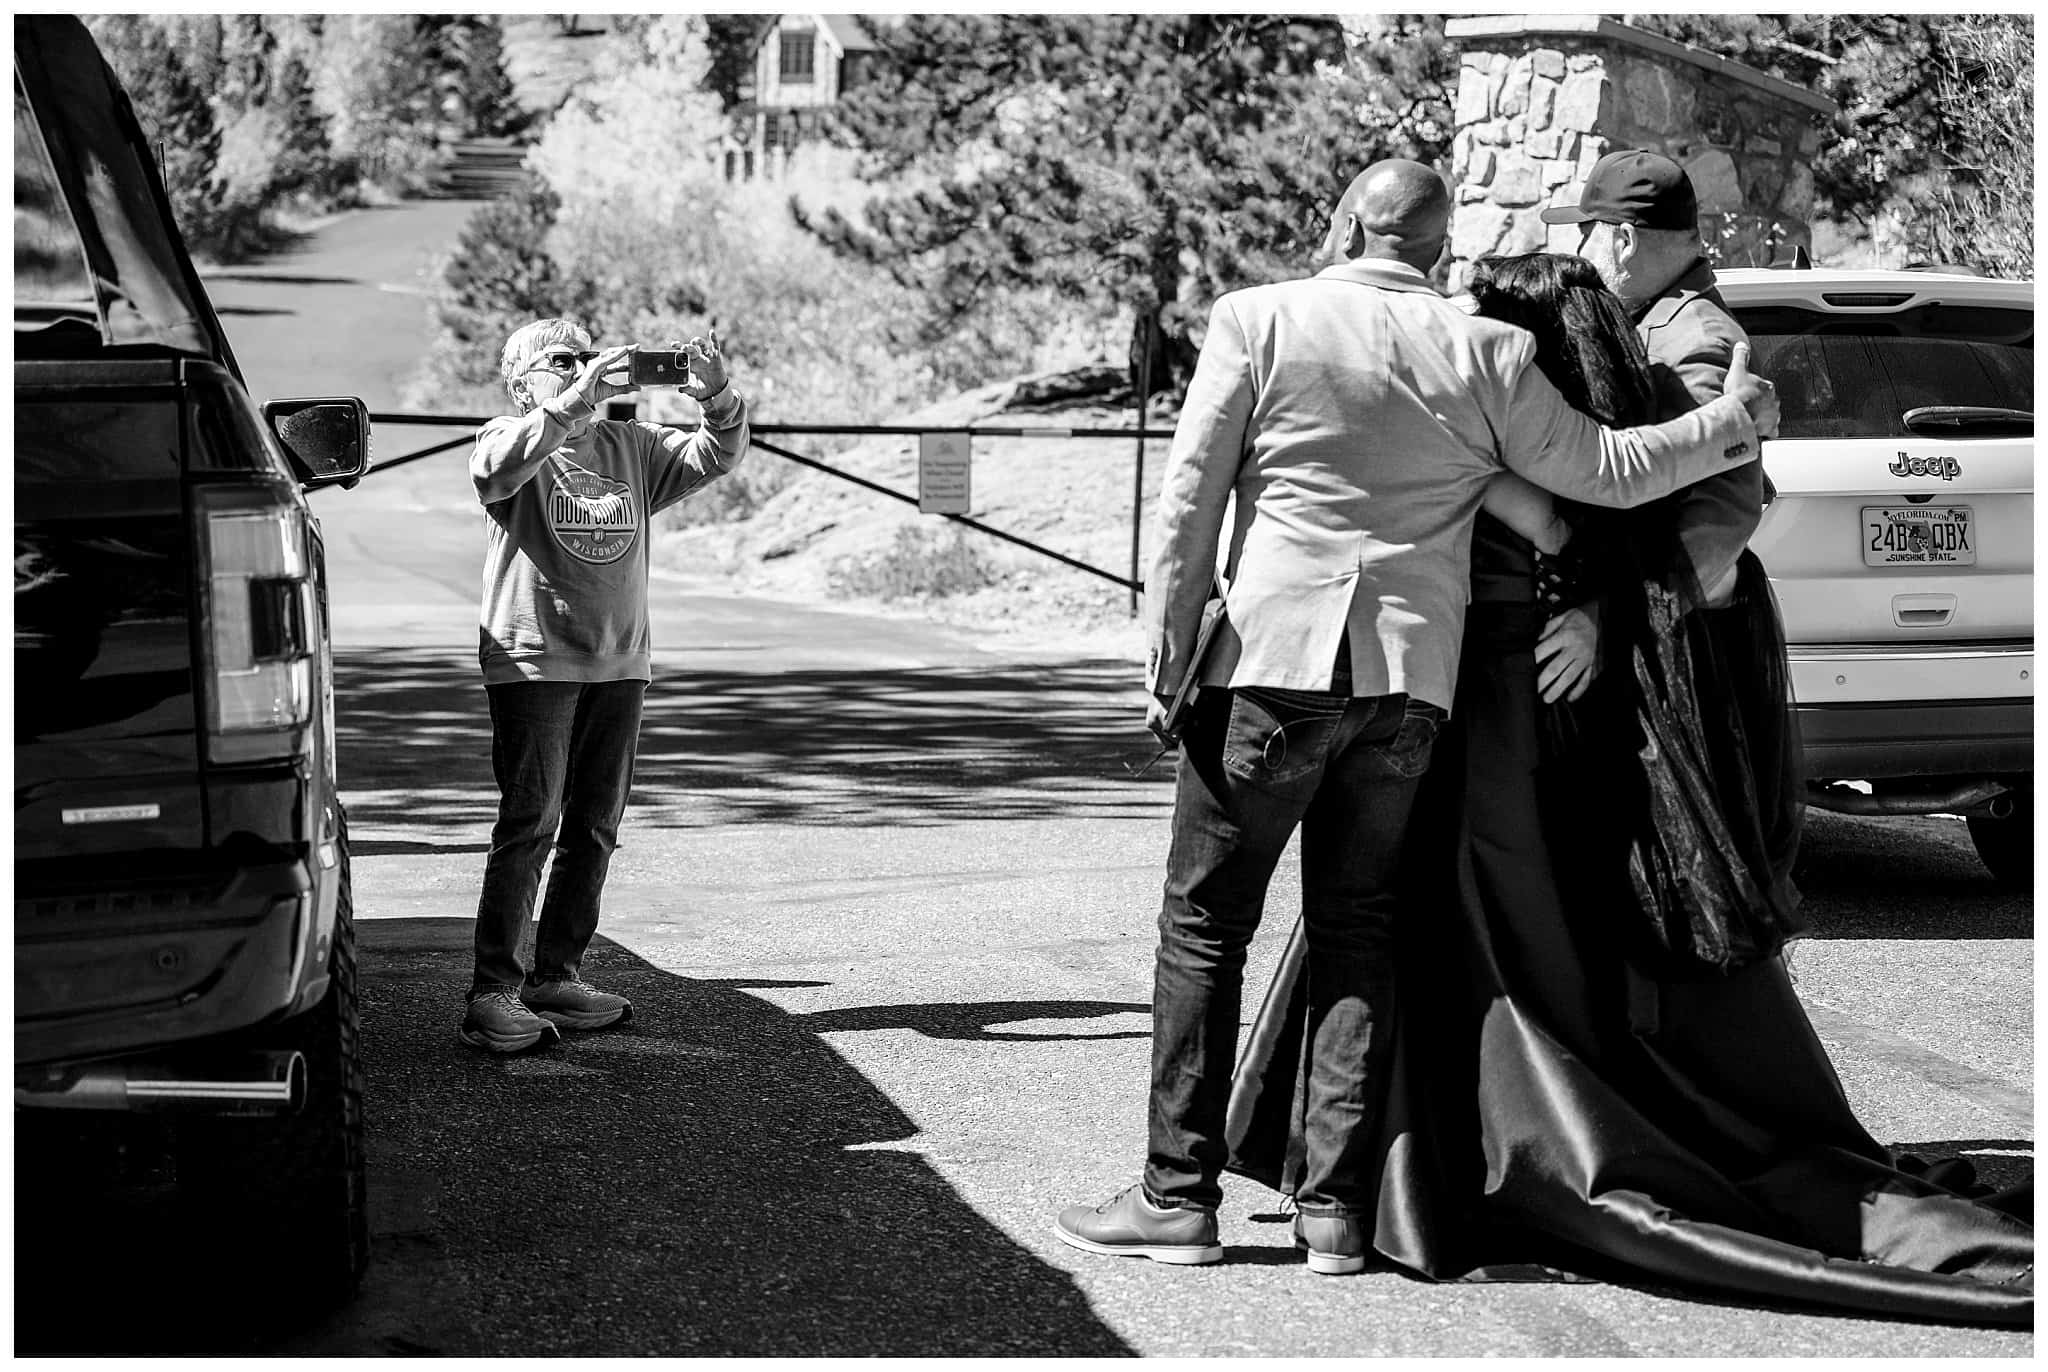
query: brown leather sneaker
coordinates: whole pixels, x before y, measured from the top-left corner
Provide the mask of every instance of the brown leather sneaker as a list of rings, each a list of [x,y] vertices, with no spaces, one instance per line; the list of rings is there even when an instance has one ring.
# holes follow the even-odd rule
[[[1219,1262],[1223,1257],[1215,1211],[1206,1209],[1156,1207],[1145,1196],[1141,1185],[1133,1184],[1100,1206],[1071,1205],[1061,1212],[1054,1226],[1060,1240],[1083,1251],[1104,1255],[1145,1257],[1157,1262],[1182,1265],[1201,1265]]]
[[[1297,1214],[1294,1223],[1295,1247],[1306,1249],[1310,1271],[1331,1276],[1361,1272],[1367,1264],[1367,1245],[1365,1228],[1361,1220],[1356,1217]]]

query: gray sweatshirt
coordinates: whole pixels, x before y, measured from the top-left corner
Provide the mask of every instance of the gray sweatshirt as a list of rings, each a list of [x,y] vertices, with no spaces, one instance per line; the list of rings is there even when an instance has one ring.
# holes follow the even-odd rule
[[[729,386],[704,404],[703,423],[693,432],[648,422],[598,419],[587,402],[553,399],[523,416],[492,419],[479,431],[469,467],[487,519],[480,620],[480,656],[485,682],[649,680],[648,555],[651,516],[737,466],[750,443],[746,404]]]

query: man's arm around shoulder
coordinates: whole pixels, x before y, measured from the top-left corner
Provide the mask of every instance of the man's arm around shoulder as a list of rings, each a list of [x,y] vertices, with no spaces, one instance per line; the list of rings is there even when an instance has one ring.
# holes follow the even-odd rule
[[[1539,486],[1587,503],[1613,507],[1632,507],[1758,458],[1760,433],[1775,432],[1777,409],[1775,394],[1748,373],[1746,344],[1729,375],[1729,395],[1666,423],[1612,431],[1572,408],[1533,363],[1534,339],[1517,339],[1518,360],[1511,355],[1507,413],[1496,425],[1505,464]]]

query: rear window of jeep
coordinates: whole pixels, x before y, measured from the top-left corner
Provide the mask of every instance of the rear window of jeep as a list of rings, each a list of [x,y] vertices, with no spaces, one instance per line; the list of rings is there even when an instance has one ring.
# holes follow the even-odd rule
[[[1911,437],[1904,414],[1927,405],[2033,410],[2032,311],[2009,308],[1931,304],[1884,315],[1851,315],[1784,306],[1733,308],[1731,312],[1752,338],[1754,368],[1777,386],[1783,410],[1780,435],[1786,438]]]

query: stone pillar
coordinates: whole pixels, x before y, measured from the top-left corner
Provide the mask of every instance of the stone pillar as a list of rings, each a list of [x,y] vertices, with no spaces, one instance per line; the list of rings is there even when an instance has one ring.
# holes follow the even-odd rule
[[[1701,237],[1720,266],[1762,266],[1795,246],[1810,247],[1814,189],[1810,166],[1834,102],[1743,65],[1608,19],[1588,15],[1459,17],[1446,21],[1445,34],[1461,50],[1451,174],[1457,205],[1453,220],[1449,289],[1461,289],[1471,262],[1482,255],[1575,250],[1580,234],[1574,226],[1546,226],[1538,217],[1542,207],[1574,202],[1592,163],[1609,151],[1641,147],[1662,153],[1686,168],[1699,198]]]

